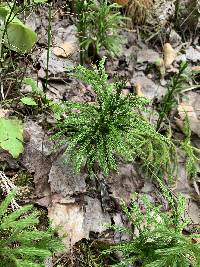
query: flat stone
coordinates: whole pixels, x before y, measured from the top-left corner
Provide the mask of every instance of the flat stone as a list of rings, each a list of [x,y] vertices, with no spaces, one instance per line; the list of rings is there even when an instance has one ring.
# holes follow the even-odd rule
[[[109,213],[103,213],[100,201],[98,199],[94,199],[90,197],[86,196],[85,197],[84,199],[86,202],[84,221],[84,228],[86,232],[91,232],[100,233],[106,230],[105,224],[111,224],[111,220],[109,215],[107,214]]]
[[[139,50],[139,52],[137,54],[137,62],[140,63],[148,62],[149,63],[156,63],[156,62],[160,57],[159,53],[152,49],[141,49],[143,50]]]
[[[193,189],[189,184],[187,174],[185,168],[185,163],[179,163],[178,166],[177,174],[177,178],[175,192],[184,193],[192,193],[194,190]]]
[[[140,73],[136,73],[131,80],[131,84],[135,85],[136,83],[140,84],[142,88],[141,89],[145,97],[150,98],[148,99],[153,100],[154,98],[161,99],[161,97],[165,94],[166,90],[167,89],[163,87],[159,84],[154,83],[153,81],[145,76],[143,72],[138,72]]]
[[[118,201],[123,200],[128,203],[131,199],[132,193],[137,192],[142,188],[144,184],[142,179],[141,178],[137,173],[133,165],[131,164],[124,164],[120,163],[118,168],[118,172],[112,172],[110,176],[106,178],[106,181],[109,187],[109,191],[111,192],[113,197]]]
[[[62,227],[58,230],[58,234],[61,236],[66,236],[63,241],[67,250],[71,250],[70,249],[75,243],[84,238],[88,236],[89,235],[85,233],[83,224],[84,218],[84,214],[83,210],[80,205],[76,204],[71,204],[65,205],[57,203],[50,207],[48,209],[48,215],[51,220],[54,227],[57,226]]]
[[[195,48],[191,46],[187,49],[186,50],[186,57],[189,61],[190,60],[194,62],[196,62],[200,61],[200,47]]]
[[[60,194],[65,197],[65,196],[80,193],[82,193],[86,191],[86,184],[85,182],[86,174],[82,173],[80,175],[78,174],[74,174],[72,166],[69,159],[68,160],[67,155],[60,155],[57,160],[53,163],[49,173],[49,178],[48,182],[50,183],[51,192]]]
[[[111,220],[109,215],[107,213],[103,213],[100,201],[87,196],[84,196],[84,204],[76,204],[78,203],[66,204],[54,203],[53,206],[48,208],[48,216],[52,221],[54,226],[59,226],[61,227],[58,232],[60,236],[67,235],[64,239],[64,243],[67,251],[69,251],[72,246],[77,242],[84,238],[88,239],[90,232],[101,233],[106,229],[105,224],[111,224]]]
[[[200,222],[200,210],[198,204],[195,202],[190,200],[188,204],[187,210],[189,218],[191,219],[194,224],[198,224],[199,226]]]
[[[44,131],[41,126],[40,126],[35,122],[31,121],[27,121],[24,125],[24,130],[29,136],[29,141],[25,145],[23,154],[20,160],[21,164],[28,170],[28,172],[34,175],[35,191],[36,194],[41,197],[47,194],[49,194],[48,175],[51,168],[51,162],[50,157],[52,150],[52,143],[47,135]]]
[[[65,76],[67,72],[67,67],[73,67],[74,65],[74,63],[69,59],[64,58],[60,58],[56,56],[51,52],[50,51],[50,55],[48,69],[48,75],[51,77],[56,77],[60,75],[63,76]],[[39,58],[39,62],[41,66],[41,68],[38,73],[39,78],[44,78],[46,77],[47,61],[47,50],[44,49]]]

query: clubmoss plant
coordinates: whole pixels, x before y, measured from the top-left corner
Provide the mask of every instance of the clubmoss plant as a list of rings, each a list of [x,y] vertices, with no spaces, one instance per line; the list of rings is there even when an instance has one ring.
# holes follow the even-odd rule
[[[110,170],[117,170],[117,161],[120,157],[128,161],[133,161],[136,157],[141,160],[147,169],[152,169],[155,173],[162,168],[165,171],[169,171],[175,148],[170,139],[158,133],[152,125],[141,115],[139,111],[145,111],[148,100],[143,97],[138,97],[131,93],[126,96],[121,92],[121,86],[119,82],[111,83],[108,80],[108,76],[105,71],[104,65],[105,59],[100,62],[98,68],[93,66],[93,69],[88,69],[82,66],[75,67],[72,76],[82,81],[87,84],[91,85],[92,89],[96,95],[96,101],[93,103],[80,103],[68,101],[63,103],[60,114],[63,118],[57,121],[57,132],[53,139],[60,140],[60,144],[67,144],[66,154],[69,154],[76,170],[78,173],[84,165],[90,174],[94,171],[96,164],[103,171],[105,175],[108,175]]]
[[[138,197],[136,193],[129,208],[124,202],[121,207],[129,222],[130,226],[129,228],[118,226],[111,226],[112,229],[118,232],[124,232],[130,235],[130,241],[126,241],[118,244],[112,245],[108,249],[103,252],[104,255],[108,255],[117,252],[122,252],[122,258],[115,264],[111,266],[116,267],[127,267],[134,264],[138,264],[142,267],[195,267],[200,266],[200,245],[198,241],[199,235],[195,234],[185,235],[183,233],[184,228],[188,225],[189,221],[183,219],[182,216],[185,210],[185,200],[183,196],[179,195],[175,204],[173,199],[171,199],[171,203],[173,203],[173,209],[168,212],[162,212],[162,206],[155,206],[145,195]]]
[[[38,212],[31,210],[33,209],[32,205],[27,205],[10,212],[8,208],[16,192],[12,191],[5,199],[0,205],[0,267],[6,266],[7,267],[44,267],[44,261],[46,257],[51,256],[54,252],[58,251],[62,251],[63,247],[61,240],[55,237],[55,231],[49,228],[45,231],[40,231],[35,227],[39,224],[38,216]]]

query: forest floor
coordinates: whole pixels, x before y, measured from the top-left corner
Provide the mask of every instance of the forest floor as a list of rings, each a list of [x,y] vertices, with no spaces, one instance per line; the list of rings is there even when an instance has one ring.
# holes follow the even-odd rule
[[[15,77],[25,78],[31,78],[37,81],[38,85],[48,98],[56,102],[70,100],[80,102],[94,102],[94,95],[90,87],[68,75],[68,68],[79,64],[79,45],[73,16],[66,12],[67,10],[58,3],[53,5],[51,25],[51,45],[48,64],[48,80],[46,85],[46,75],[48,51],[48,7],[40,7],[26,15],[25,21],[38,35],[38,40],[31,54],[24,56],[12,53],[13,68],[7,72],[3,82],[8,84],[0,109],[0,116],[14,116],[23,121],[24,129],[24,151],[18,159],[13,159],[6,151],[0,150],[0,168],[20,190],[19,203],[32,203],[42,211],[41,222],[41,227],[47,223],[47,217],[51,219],[54,225],[62,225],[61,233],[68,233],[65,239],[66,253],[49,262],[46,266],[86,266],[76,262],[78,257],[82,258],[81,253],[85,253],[83,243],[85,247],[89,246],[86,240],[99,240],[109,242],[122,240],[127,237],[107,230],[104,224],[123,224],[124,219],[121,213],[120,206],[121,198],[128,204],[133,192],[148,194],[155,202],[164,203],[165,201],[156,184],[142,173],[137,164],[120,162],[118,172],[113,172],[106,178],[102,175],[98,181],[90,180],[84,171],[79,175],[75,175],[70,164],[63,153],[63,149],[54,149],[55,142],[50,139],[55,122],[51,113],[43,109],[42,106],[32,107],[24,105],[19,99],[32,94],[32,86],[21,83],[15,84]],[[172,22],[168,21],[161,30],[156,32],[153,26],[143,27],[124,28],[120,33],[123,40],[122,52],[117,56],[106,58],[106,70],[111,81],[116,74],[127,81],[123,91],[125,95],[133,92],[146,97],[150,100],[151,113],[148,114],[148,118],[154,125],[158,116],[157,107],[162,98],[166,94],[168,85],[171,80],[178,72],[183,61],[187,61],[189,70],[197,70],[197,74],[183,84],[181,93],[175,97],[177,104],[170,116],[170,125],[173,137],[184,138],[180,125],[184,117],[184,108],[188,113],[188,118],[192,133],[191,139],[194,146],[200,148],[200,71],[200,45],[199,34],[190,30],[180,33],[174,27]],[[198,171],[196,181],[189,180],[185,169],[185,155],[179,150],[180,155],[175,180],[170,186],[170,191],[183,193],[187,200],[187,215],[196,227],[200,230],[200,172]],[[163,65],[166,60],[170,61],[167,67]],[[106,54],[102,49],[100,57]],[[166,51],[166,43],[171,47]],[[9,79],[13,79],[11,84]]]

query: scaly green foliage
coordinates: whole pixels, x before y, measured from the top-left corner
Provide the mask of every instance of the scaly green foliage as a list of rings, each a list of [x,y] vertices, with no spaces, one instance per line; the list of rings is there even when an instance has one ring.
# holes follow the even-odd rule
[[[158,133],[154,128],[138,111],[140,110],[144,111],[148,100],[142,97],[138,97],[133,94],[125,96],[121,93],[122,86],[119,82],[111,83],[108,82],[108,76],[105,71],[104,64],[105,58],[100,63],[98,68],[88,69],[82,66],[78,66],[74,70],[73,76],[92,86],[92,88],[96,95],[96,103],[88,103],[64,102],[60,114],[66,114],[63,119],[57,121],[58,132],[53,139],[60,139],[62,144],[67,144],[66,153],[70,155],[76,171],[80,171],[82,165],[86,166],[88,171],[91,173],[96,162],[106,175],[113,169],[117,169],[117,156],[131,161],[137,158],[141,159],[146,168],[158,173],[161,168],[165,171],[169,171],[171,167],[171,158],[175,155],[174,147],[169,138],[165,137]]]
[[[163,122],[169,115],[173,108],[176,106],[177,102],[176,98],[181,92],[183,88],[183,84],[191,78],[192,72],[188,69],[188,65],[187,62],[185,62],[181,64],[181,65],[178,73],[173,76],[170,82],[167,87],[167,92],[163,97],[160,104],[159,111],[159,118],[157,124],[157,130],[159,130]]]
[[[12,212],[8,212],[8,207],[12,200],[14,196],[14,192],[11,192],[0,205],[0,267],[44,267],[44,261],[46,257],[51,256],[53,252],[57,251],[62,250],[63,246],[62,241],[54,236],[55,231],[49,228],[45,231],[39,231],[36,227],[39,222],[38,217],[38,212],[32,210],[32,205],[28,205],[19,208]]]
[[[124,17],[120,15],[119,9],[120,7],[115,3],[109,4],[107,0],[96,1],[86,0],[77,0],[76,3],[77,23],[76,25],[78,30],[79,36],[81,55],[81,64],[83,64],[84,58],[87,54],[89,48],[93,50],[93,56],[99,53],[100,48],[105,48],[109,54],[116,54],[120,52],[121,46],[121,39],[118,33],[120,28],[123,24]]]
[[[140,263],[142,267],[196,267],[200,266],[200,244],[193,242],[193,237],[200,237],[200,235],[191,235],[187,236],[182,233],[182,231],[188,223],[188,221],[181,218],[185,209],[185,200],[183,196],[178,196],[176,205],[173,200],[169,201],[174,204],[171,213],[163,212],[161,206],[155,206],[150,201],[147,196],[144,195],[137,200],[137,195],[135,194],[129,209],[124,202],[122,206],[124,212],[130,224],[130,228],[118,226],[111,226],[112,230],[128,233],[131,237],[130,241],[123,242],[115,245],[111,245],[109,249],[105,250],[103,254],[107,255],[117,251],[121,251],[123,255],[119,263],[112,265],[114,267],[127,267],[135,263]],[[139,233],[137,235],[133,234],[137,232]]]
[[[0,147],[7,151],[15,158],[17,158],[23,151],[23,128],[21,122],[18,120],[2,118],[0,118]]]
[[[186,113],[186,119],[185,117],[183,131],[185,136],[184,140],[180,143],[181,149],[185,152],[186,158],[186,170],[188,175],[192,180],[196,180],[197,176],[199,159],[200,153],[200,149],[193,146],[191,142],[191,131],[188,118]]]

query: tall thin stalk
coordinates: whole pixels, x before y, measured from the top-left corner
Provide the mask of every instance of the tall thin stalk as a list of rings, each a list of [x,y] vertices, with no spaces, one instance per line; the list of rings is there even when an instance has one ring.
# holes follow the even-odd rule
[[[52,3],[49,4],[48,15],[48,43],[47,58],[46,74],[45,84],[45,88],[47,88],[48,83],[48,79],[49,63],[50,55],[51,41],[52,37],[51,39],[51,29],[52,31],[51,27],[52,13]]]
[[[79,35],[80,53],[80,64],[82,65],[84,64],[85,56],[85,46],[83,45],[84,37],[86,36],[87,20],[88,13],[89,1],[79,0],[77,0],[76,7],[77,26],[78,33]]]

